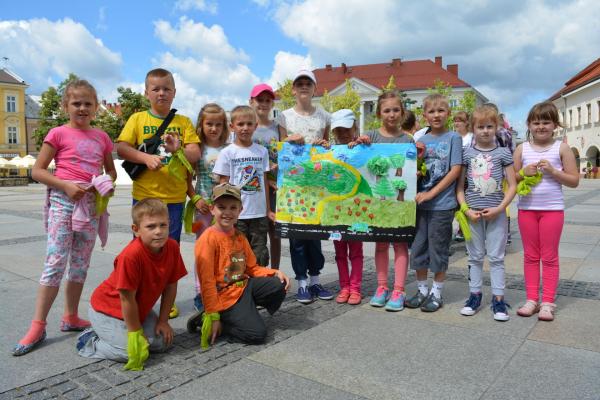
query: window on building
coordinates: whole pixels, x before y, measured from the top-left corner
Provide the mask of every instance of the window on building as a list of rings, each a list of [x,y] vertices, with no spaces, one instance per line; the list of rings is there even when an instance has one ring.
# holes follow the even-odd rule
[[[597,121],[600,122],[600,101],[598,101],[597,104],[598,116]]]
[[[13,126],[9,126],[8,128],[7,126],[7,136],[8,136],[7,140],[8,144],[17,144],[18,142],[18,134],[17,127]]]
[[[587,118],[586,123],[588,124],[592,122],[592,117],[591,104],[587,104]]]
[[[562,118],[561,122],[564,124],[566,124],[566,115],[564,111],[561,114]]]
[[[582,125],[581,111],[581,107],[577,107],[577,124],[578,126]]]
[[[572,110],[569,110],[569,123],[568,121],[569,127],[573,127],[573,119]]]
[[[458,106],[458,101],[455,99],[451,99],[450,98],[449,103],[450,108],[454,108]]]
[[[6,111],[9,112],[16,112],[16,96],[11,95],[7,95],[9,96],[6,96]]]

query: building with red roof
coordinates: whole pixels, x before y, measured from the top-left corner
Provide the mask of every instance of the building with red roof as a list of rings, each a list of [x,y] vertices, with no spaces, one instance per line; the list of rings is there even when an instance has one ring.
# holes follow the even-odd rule
[[[566,81],[564,86],[548,99],[556,105],[560,112],[561,119],[564,125],[563,133],[564,139],[572,149],[577,159],[580,170],[585,167],[588,161],[595,167],[600,167],[600,57]]]
[[[396,87],[406,93],[411,100],[416,101],[415,106],[420,106],[424,98],[429,94],[428,89],[434,87],[437,80],[441,80],[452,87],[453,98],[449,99],[451,106],[455,106],[466,91],[471,90],[476,94],[478,104],[486,102],[487,98],[468,83],[459,78],[458,64],[449,64],[444,69],[441,56],[437,56],[433,60],[403,60],[397,57],[388,62],[384,63],[348,66],[343,62],[339,67],[328,64],[323,68],[313,70],[317,81],[316,93],[313,103],[318,104],[326,90],[331,96],[345,93],[345,81],[349,81],[352,87],[361,96],[360,117],[360,127],[362,132],[366,121],[375,116],[377,98],[383,88],[388,84],[390,77],[394,77]]]

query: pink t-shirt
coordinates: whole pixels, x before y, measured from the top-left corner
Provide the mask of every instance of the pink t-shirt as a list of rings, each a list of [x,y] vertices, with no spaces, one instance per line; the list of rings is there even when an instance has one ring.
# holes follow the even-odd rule
[[[110,138],[104,131],[94,128],[87,130],[76,129],[65,125],[51,129],[44,140],[56,150],[56,154],[54,158],[56,166],[55,176],[61,179],[75,181],[90,182],[93,176],[97,176],[101,174],[105,155],[111,153],[113,148],[113,143]]]

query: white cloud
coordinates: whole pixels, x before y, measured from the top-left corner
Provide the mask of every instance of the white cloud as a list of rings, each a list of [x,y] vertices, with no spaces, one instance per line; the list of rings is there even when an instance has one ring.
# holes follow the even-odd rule
[[[279,83],[283,83],[287,79],[291,79],[299,69],[304,68],[311,69],[311,70],[315,68],[310,55],[304,56],[283,51],[279,51],[276,55],[274,61],[274,65],[271,77],[266,80],[272,87],[276,88]]]
[[[190,52],[193,56],[225,60],[226,62],[236,61],[247,62],[249,58],[243,51],[235,49],[229,42],[222,27],[218,25],[214,25],[209,28],[200,22],[197,23],[186,17],[181,17],[177,26],[172,26],[168,21],[160,20],[155,22],[155,34],[162,42],[181,53]]]
[[[458,5],[450,1],[416,2],[400,2],[392,0],[377,0],[366,2],[362,0],[307,0],[277,3],[272,6],[274,18],[286,36],[304,45],[313,61],[318,66],[337,63],[358,64],[384,62],[396,57],[407,59],[430,59],[441,54],[446,63],[458,63],[460,76],[503,107],[516,109],[522,106],[523,99],[531,100],[533,92],[538,101],[558,90],[568,78],[600,55],[600,41],[593,39],[600,37],[600,24],[596,21],[600,11],[600,2],[593,0],[574,0],[566,2],[534,0],[524,2],[513,0],[498,2],[491,0],[471,0]]]
[[[121,55],[108,49],[101,40],[93,36],[84,25],[67,18],[62,20],[52,21],[45,19],[37,19],[13,21],[0,21],[0,53],[9,55],[8,67],[22,76],[31,87],[28,91],[33,94],[38,94],[47,89],[48,85],[55,85],[64,79],[72,72],[81,77],[90,80],[100,91],[103,86],[120,79]]]
[[[184,114],[195,117],[201,106],[208,102],[217,102],[227,109],[231,109],[235,105],[247,103],[250,89],[261,80],[248,67],[249,58],[243,50],[234,48],[230,43],[222,27],[218,25],[207,27],[200,22],[196,22],[186,17],[182,17],[177,26],[172,26],[168,21],[155,21],[155,35],[172,50],[159,55],[153,62],[172,71],[176,79],[177,93],[175,104]]]
[[[195,10],[207,12],[211,14],[216,14],[218,10],[217,3],[213,1],[199,0],[178,0],[175,4],[175,10],[186,11]]]

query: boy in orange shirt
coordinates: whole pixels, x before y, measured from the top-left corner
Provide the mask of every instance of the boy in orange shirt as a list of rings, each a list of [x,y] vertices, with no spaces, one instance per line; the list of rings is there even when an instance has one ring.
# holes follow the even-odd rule
[[[204,309],[202,332],[202,347],[208,347],[208,338],[213,345],[221,330],[245,343],[263,343],[267,334],[265,324],[255,306],[262,306],[271,314],[278,310],[284,299],[289,285],[289,278],[282,272],[257,265],[255,256],[245,236],[235,228],[242,206],[240,189],[228,183],[224,183],[213,187],[211,211],[216,223],[208,228],[196,242],[195,251],[198,276],[201,284]]]

